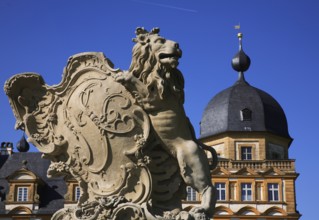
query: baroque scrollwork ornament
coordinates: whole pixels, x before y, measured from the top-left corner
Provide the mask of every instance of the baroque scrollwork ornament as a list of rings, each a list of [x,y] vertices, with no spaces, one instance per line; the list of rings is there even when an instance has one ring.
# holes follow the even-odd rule
[[[4,88],[10,102],[16,121],[16,129],[24,130],[30,142],[37,147],[44,157],[52,161],[47,173],[49,177],[68,175],[78,180],[81,191],[81,195],[76,207],[62,209],[53,214],[52,220],[72,219],[91,220],[158,220],[162,219],[173,220],[190,220],[209,219],[212,215],[216,200],[210,178],[210,169],[217,164],[216,152],[198,142],[183,107],[184,97],[184,83],[182,74],[177,68],[182,53],[177,43],[160,36],[158,27],[149,32],[143,28],[137,28],[132,62],[128,71],[115,69],[111,61],[99,52],[80,53],[70,57],[64,71],[61,83],[54,86],[47,86],[40,75],[35,73],[26,73],[15,75],[6,82]],[[188,211],[182,210],[182,201],[185,197],[185,185],[191,186],[202,194],[202,203]],[[204,150],[210,150],[213,156],[213,164],[209,165]]]

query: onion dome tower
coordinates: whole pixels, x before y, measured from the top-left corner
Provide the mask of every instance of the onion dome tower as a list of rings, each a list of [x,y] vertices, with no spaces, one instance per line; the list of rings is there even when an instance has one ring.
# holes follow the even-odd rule
[[[295,160],[289,159],[288,152],[292,139],[289,134],[286,116],[280,104],[270,95],[264,91],[250,85],[245,78],[245,73],[249,68],[251,61],[249,57],[244,51],[242,45],[243,34],[238,33],[239,45],[239,50],[233,58],[231,64],[234,70],[238,72],[238,78],[233,85],[220,92],[210,100],[203,113],[200,126],[200,140],[206,145],[214,148],[219,156],[218,167],[212,171],[212,181],[217,190],[217,200],[214,217],[215,220],[230,219],[262,219],[266,220],[275,219],[299,219],[300,215],[296,208],[295,181],[299,175],[295,170]]]
[[[28,152],[30,147],[28,142],[26,140],[24,134],[23,135],[19,141],[17,142],[16,147],[19,152]]]
[[[288,130],[287,122],[285,114],[279,103],[269,94],[261,90],[250,85],[245,79],[244,72],[248,70],[250,65],[250,59],[243,50],[242,45],[242,34],[238,33],[239,43],[239,51],[232,60],[232,68],[237,71],[239,75],[237,80],[234,85],[217,94],[208,104],[203,114],[201,125],[201,138],[219,134],[231,131],[249,131],[268,132],[291,139]]]

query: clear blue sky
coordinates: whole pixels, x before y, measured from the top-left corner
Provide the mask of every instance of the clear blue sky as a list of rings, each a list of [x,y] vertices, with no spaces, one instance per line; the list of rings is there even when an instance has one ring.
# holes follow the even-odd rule
[[[69,56],[80,52],[91,51],[102,51],[119,68],[128,69],[131,59],[131,51],[135,28],[139,26],[147,28],[160,27],[162,36],[179,42],[184,53],[179,66],[185,77],[186,83],[186,99],[185,108],[198,134],[199,124],[205,106],[214,95],[233,84],[237,78],[237,73],[230,67],[230,60],[238,50],[237,31],[232,28],[240,22],[244,36],[244,49],[253,62],[246,74],[246,79],[250,84],[271,94],[282,106],[286,113],[290,134],[295,139],[290,148],[290,158],[295,158],[297,171],[301,173],[297,181],[297,197],[298,209],[303,215],[302,219],[318,219],[317,208],[317,200],[319,196],[317,178],[319,150],[318,144],[319,104],[318,68],[319,60],[319,0],[222,0],[90,0],[0,0],[0,81],[3,85],[6,79],[17,73],[26,72],[36,72],[42,74],[48,85],[57,84],[61,81],[62,70]],[[0,118],[0,141],[8,141],[16,143],[23,133],[13,129],[15,121],[6,96],[2,90],[0,94],[1,111]]]

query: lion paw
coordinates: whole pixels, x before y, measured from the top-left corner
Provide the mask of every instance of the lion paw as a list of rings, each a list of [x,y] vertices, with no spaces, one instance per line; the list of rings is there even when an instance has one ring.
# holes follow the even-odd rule
[[[114,77],[116,82],[124,83],[130,81],[132,77],[132,73],[131,75],[128,71],[125,71],[117,73]]]

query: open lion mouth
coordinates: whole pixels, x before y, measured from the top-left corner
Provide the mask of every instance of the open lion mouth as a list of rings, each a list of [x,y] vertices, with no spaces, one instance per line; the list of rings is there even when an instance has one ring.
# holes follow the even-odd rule
[[[174,51],[169,53],[165,53],[165,52],[160,53],[158,57],[161,64],[167,67],[174,68],[176,68],[178,66],[179,62],[178,61],[180,57],[181,59],[182,51],[180,50],[176,50]]]
[[[174,52],[176,53],[164,54],[166,53],[161,53],[159,56],[160,59],[172,58],[177,59],[181,58],[181,53],[179,52]]]

